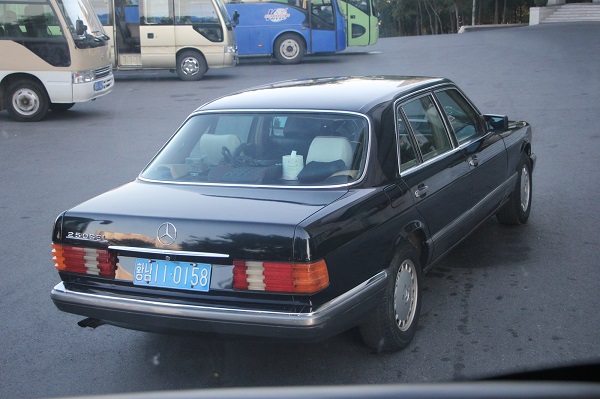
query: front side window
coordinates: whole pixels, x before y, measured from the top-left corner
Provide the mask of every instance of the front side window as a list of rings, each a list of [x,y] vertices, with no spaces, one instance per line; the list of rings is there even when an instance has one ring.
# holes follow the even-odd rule
[[[265,113],[206,113],[190,117],[140,176],[144,179],[167,182],[215,184],[242,184],[276,186],[328,186],[352,183],[360,178],[365,167],[369,125],[365,116],[331,113],[303,113],[269,112]]]
[[[477,113],[457,90],[452,89],[435,93],[451,125],[459,144],[469,141],[470,139],[479,135],[479,117]]]
[[[421,152],[424,161],[426,161],[448,151],[452,148],[451,142],[443,123],[441,116],[431,96],[425,96],[406,103],[401,107],[413,131],[415,140]]]

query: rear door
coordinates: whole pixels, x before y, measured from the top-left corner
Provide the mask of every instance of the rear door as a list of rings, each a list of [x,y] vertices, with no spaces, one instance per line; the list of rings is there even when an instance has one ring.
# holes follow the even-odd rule
[[[401,177],[408,186],[415,201],[417,209],[426,221],[429,235],[429,244],[433,249],[432,261],[438,258],[454,246],[468,231],[471,219],[471,196],[472,184],[467,160],[462,151],[456,148],[445,126],[440,112],[431,93],[401,104],[397,111],[398,148],[400,157]]]

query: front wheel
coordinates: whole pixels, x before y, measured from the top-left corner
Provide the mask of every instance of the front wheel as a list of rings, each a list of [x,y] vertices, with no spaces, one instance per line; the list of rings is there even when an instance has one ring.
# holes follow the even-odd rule
[[[297,64],[301,62],[305,52],[305,46],[303,40],[296,34],[287,33],[282,35],[276,40],[274,48],[274,54],[279,63],[284,64]]]
[[[531,161],[527,155],[523,154],[519,164],[517,184],[514,190],[510,195],[508,200],[498,212],[496,216],[500,223],[510,225],[517,225],[526,223],[529,217],[531,208],[532,192]]]
[[[360,332],[364,342],[370,347],[380,352],[394,352],[402,349],[410,343],[416,331],[421,305],[422,272],[417,251],[413,248],[406,248],[398,253],[389,269],[390,277],[383,300],[378,306],[359,327]]]
[[[199,53],[195,51],[184,51],[177,57],[176,64],[177,62],[176,70],[177,74],[181,80],[188,81],[196,81],[201,79],[208,70],[207,64],[203,56]]]
[[[14,120],[22,122],[33,122],[41,120],[47,114],[49,107],[49,101],[48,96],[44,88],[35,81],[25,79],[16,81],[8,86],[4,100],[6,108],[9,114]]]

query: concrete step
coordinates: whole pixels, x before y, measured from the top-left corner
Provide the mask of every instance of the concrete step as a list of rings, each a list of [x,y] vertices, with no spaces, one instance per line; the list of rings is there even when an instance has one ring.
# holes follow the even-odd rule
[[[586,3],[580,4],[566,4],[559,7],[550,15],[541,22],[546,23],[574,22],[583,21],[600,21],[600,4],[594,4]]]

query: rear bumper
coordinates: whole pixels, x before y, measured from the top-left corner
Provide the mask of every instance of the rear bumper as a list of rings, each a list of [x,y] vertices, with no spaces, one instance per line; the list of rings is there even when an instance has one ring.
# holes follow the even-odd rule
[[[106,323],[137,330],[152,331],[187,330],[220,334],[255,336],[310,342],[326,339],[358,324],[367,312],[379,304],[385,290],[388,274],[383,271],[349,291],[326,303],[311,313],[291,313],[215,307],[168,303],[143,299],[135,299],[80,292],[67,289],[61,281],[51,292],[51,298],[60,310],[100,320]]]

